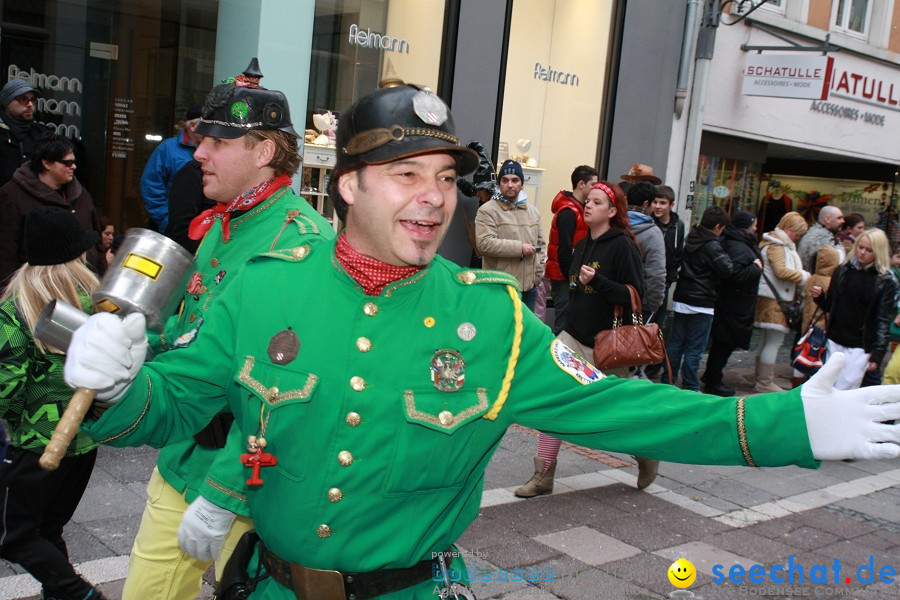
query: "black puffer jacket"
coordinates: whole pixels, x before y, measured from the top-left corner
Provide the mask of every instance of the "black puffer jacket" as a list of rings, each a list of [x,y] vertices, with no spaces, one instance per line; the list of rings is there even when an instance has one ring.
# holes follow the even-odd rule
[[[684,222],[679,219],[678,214],[673,211],[670,214],[670,220],[668,224],[664,224],[654,216],[654,221],[661,230],[664,236],[666,255],[666,287],[671,286],[678,278],[678,274],[682,263],[685,241],[684,226]]]
[[[730,276],[733,268],[731,260],[720,244],[714,232],[697,224],[691,230],[686,239],[680,275],[673,300],[693,306],[713,308],[717,299],[720,281]]]
[[[840,265],[834,272],[828,291],[815,300],[828,314],[828,338],[846,347],[862,347],[870,356],[870,361],[881,364],[889,344],[889,331],[897,284],[891,273],[879,274],[874,268],[862,269],[855,260]]]
[[[721,283],[719,295],[715,305],[715,315],[712,327],[712,337],[720,342],[747,349],[751,338],[754,321],[756,298],[762,271],[754,261],[762,259],[755,243],[755,236],[743,232],[729,225],[724,232],[722,244],[733,265],[732,274]]]

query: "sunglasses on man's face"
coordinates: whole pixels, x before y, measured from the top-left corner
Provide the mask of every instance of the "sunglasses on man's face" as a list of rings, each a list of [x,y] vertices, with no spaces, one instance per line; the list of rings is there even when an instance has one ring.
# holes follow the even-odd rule
[[[64,165],[69,168],[70,168],[76,164],[76,160],[74,159],[63,159],[65,160],[61,160],[55,161]]]

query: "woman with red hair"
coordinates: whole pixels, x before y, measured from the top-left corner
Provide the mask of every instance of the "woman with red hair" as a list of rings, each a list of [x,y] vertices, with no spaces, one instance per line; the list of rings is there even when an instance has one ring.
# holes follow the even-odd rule
[[[593,185],[586,199],[583,218],[590,231],[574,248],[572,265],[569,274],[570,296],[566,314],[566,326],[556,337],[578,354],[591,361],[594,336],[600,331],[612,329],[615,306],[625,306],[623,324],[631,324],[630,293],[627,286],[632,285],[641,297],[643,280],[641,256],[629,223],[627,203],[620,187],[615,183],[601,181]],[[561,440],[540,432],[534,475],[526,484],[516,490],[516,497],[531,497],[552,492],[557,458]],[[628,377],[628,367],[616,369],[603,369],[604,374]]]

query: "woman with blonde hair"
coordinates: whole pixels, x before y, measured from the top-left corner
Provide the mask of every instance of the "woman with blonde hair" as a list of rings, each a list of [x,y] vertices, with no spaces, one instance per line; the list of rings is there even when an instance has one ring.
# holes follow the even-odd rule
[[[103,600],[104,596],[73,570],[62,535],[64,526],[71,518],[87,486],[97,454],[97,444],[82,433],[77,434],[56,471],[45,471],[37,463],[73,394],[63,381],[64,351],[44,344],[33,338],[34,327],[43,309],[53,300],[60,300],[92,313],[90,295],[100,284],[85,262],[85,252],[97,244],[100,234],[83,227],[72,212],[58,207],[40,207],[29,212],[25,220],[24,239],[26,262],[14,274],[0,300],[0,408],[0,416],[8,423],[11,440],[7,458],[0,464],[0,557],[20,565],[42,584],[42,598],[46,600]]]
[[[827,356],[831,357],[836,352],[843,352],[846,357],[845,365],[834,385],[837,390],[855,389],[859,387],[866,373],[878,369],[888,348],[890,320],[893,314],[894,300],[897,284],[890,271],[890,254],[888,238],[882,230],[872,228],[858,236],[846,261],[834,271],[829,289],[825,292],[821,286],[813,286],[810,291],[819,306],[829,314],[827,336]]]
[[[799,292],[799,288],[809,279],[809,273],[803,269],[801,260],[795,245],[809,228],[806,221],[799,213],[792,211],[783,216],[774,230],[764,234],[759,246],[763,261],[763,275],[759,284],[754,326],[761,329],[761,337],[757,357],[755,389],[759,393],[783,391],[781,387],[774,383],[774,367],[778,351],[786,335],[791,329],[778,301],[793,301]]]

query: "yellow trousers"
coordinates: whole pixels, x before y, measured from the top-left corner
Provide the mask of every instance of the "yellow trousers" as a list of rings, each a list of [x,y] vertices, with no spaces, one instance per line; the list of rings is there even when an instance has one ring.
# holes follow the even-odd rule
[[[894,351],[884,371],[882,384],[900,384],[900,345]]]
[[[184,497],[164,480],[158,470],[154,469],[147,487],[148,499],[130,557],[128,572],[123,592],[123,600],[195,600],[201,590],[203,576],[212,561],[201,561],[182,551],[178,544],[177,533],[183,514],[189,506]],[[238,516],[224,542],[220,556],[216,564],[216,579],[220,578],[224,567],[243,533],[253,528],[250,518]]]

